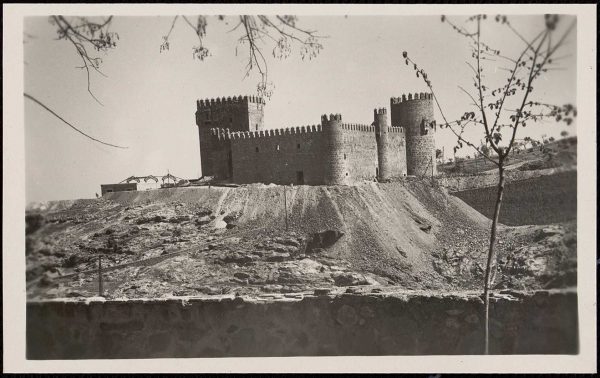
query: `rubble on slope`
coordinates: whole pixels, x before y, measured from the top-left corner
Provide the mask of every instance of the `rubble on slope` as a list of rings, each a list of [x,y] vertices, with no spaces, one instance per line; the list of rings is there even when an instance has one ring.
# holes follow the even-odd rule
[[[441,190],[420,182],[401,184],[366,185],[362,187],[307,187],[290,190],[288,231],[280,216],[284,215],[278,186],[210,189],[186,188],[150,193],[124,193],[122,198],[76,201],[62,205],[54,204],[27,212],[26,253],[27,294],[29,298],[83,296],[98,295],[98,256],[102,255],[104,294],[110,298],[126,298],[237,293],[241,294],[288,293],[344,287],[399,285],[408,289],[476,289],[481,285],[488,235],[488,220],[460,201]],[[575,284],[576,247],[575,224],[548,226],[502,227],[499,248],[500,273],[495,281],[499,288],[565,287]],[[118,269],[110,268],[126,264]]]

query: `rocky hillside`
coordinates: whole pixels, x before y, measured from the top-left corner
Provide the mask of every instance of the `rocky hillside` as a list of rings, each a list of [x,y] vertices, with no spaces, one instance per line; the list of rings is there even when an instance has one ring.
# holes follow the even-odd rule
[[[26,250],[28,298],[98,295],[98,257],[102,255],[104,295],[108,297],[156,297],[178,295],[274,292],[287,293],[344,286],[372,285],[373,290],[386,285],[397,285],[410,289],[456,290],[477,288],[481,286],[490,221],[455,197],[428,182],[412,179],[397,183],[331,187],[317,186],[290,187],[258,185],[236,187],[195,187],[113,193],[99,199],[55,202],[27,209]],[[499,287],[535,288],[573,286],[576,281],[576,241],[574,224],[550,226],[501,227],[500,270],[496,282]]]

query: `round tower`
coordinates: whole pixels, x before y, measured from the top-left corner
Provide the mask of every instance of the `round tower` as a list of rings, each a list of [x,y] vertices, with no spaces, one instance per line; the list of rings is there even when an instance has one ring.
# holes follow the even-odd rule
[[[404,127],[406,139],[406,149],[407,175],[424,176],[429,176],[438,174],[435,162],[435,125],[433,107],[433,98],[431,93],[416,93],[414,94],[402,95],[402,98],[390,98],[392,126],[399,126]]]
[[[341,185],[346,184],[347,180],[346,157],[343,150],[343,141],[342,118],[340,114],[331,114],[328,119],[327,115],[321,116],[322,129],[325,140],[324,149],[325,164],[324,175],[324,183],[327,185]]]
[[[388,134],[387,111],[384,107],[379,109],[374,109],[374,120],[378,160],[378,175],[377,179],[380,181],[388,180],[392,175],[392,171],[390,157],[390,149],[388,139]]]

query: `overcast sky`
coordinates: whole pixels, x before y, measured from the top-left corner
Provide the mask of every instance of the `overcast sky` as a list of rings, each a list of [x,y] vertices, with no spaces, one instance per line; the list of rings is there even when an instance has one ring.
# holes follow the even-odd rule
[[[24,38],[25,91],[40,100],[87,133],[110,143],[128,146],[126,150],[115,149],[90,141],[72,130],[34,103],[25,100],[26,202],[95,197],[100,191],[100,184],[118,182],[132,175],[164,175],[167,171],[179,177],[196,178],[200,175],[198,132],[195,123],[195,100],[223,96],[256,94],[257,74],[244,79],[247,51],[240,46],[236,57],[236,41],[241,31],[228,32],[235,24],[230,16],[228,24],[209,16],[205,44],[213,54],[203,62],[192,59],[192,48],[198,41],[191,28],[179,20],[172,33],[170,51],[159,53],[162,37],[170,28],[173,17],[115,17],[110,29],[120,35],[116,50],[97,54],[103,58],[101,69],[106,77],[91,73],[91,89],[104,106],[99,105],[87,92],[85,71],[78,69],[80,59],[72,45],[64,40],[56,40],[56,31],[45,16],[26,18]],[[265,126],[273,128],[320,123],[320,114],[341,113],[345,122],[371,123],[373,107],[389,107],[390,97],[405,93],[426,91],[425,85],[404,62],[401,52],[405,51],[427,71],[442,106],[450,119],[455,119],[471,109],[469,98],[457,87],[473,88],[470,69],[464,62],[472,59],[467,39],[457,34],[437,16],[386,16],[314,17],[302,16],[297,25],[327,35],[322,52],[313,61],[302,61],[297,47],[287,60],[269,59],[269,75],[275,86],[273,95],[265,107]],[[536,98],[555,104],[576,103],[576,33],[572,33],[559,55],[560,69],[551,71],[534,85]],[[515,56],[524,46],[522,41],[505,27],[489,20],[484,24],[483,39],[506,55]],[[576,135],[576,125],[547,123],[527,126],[518,137],[558,136],[565,128],[572,135]],[[528,39],[544,28],[543,16],[511,17],[514,26]],[[450,154],[455,141],[446,130],[436,134],[436,145]],[[489,62],[486,72],[499,74],[495,67],[508,67],[505,62]],[[481,131],[474,130],[467,135],[477,143],[481,138]],[[571,20],[563,19],[559,25],[563,29]],[[265,46],[266,57],[273,46]],[[438,124],[442,120],[436,110]]]

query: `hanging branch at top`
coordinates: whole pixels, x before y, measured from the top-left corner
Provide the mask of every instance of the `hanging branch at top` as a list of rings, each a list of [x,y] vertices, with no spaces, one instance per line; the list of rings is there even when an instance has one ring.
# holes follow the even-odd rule
[[[91,55],[92,50],[105,52],[116,47],[116,41],[119,40],[119,34],[108,31],[112,20],[112,16],[106,18],[99,22],[95,22],[85,17],[73,17],[68,19],[60,15],[50,17],[50,24],[57,26],[57,34],[59,40],[63,39],[69,41],[75,48],[82,62],[82,66],[76,68],[85,69],[87,76],[87,91],[99,104],[103,105],[94,95],[91,90],[90,77],[90,68],[101,75],[106,76],[99,69],[102,59],[98,57]]]
[[[172,32],[179,17],[181,17],[185,22],[194,32],[197,36],[199,41],[199,45],[192,48],[193,58],[202,61],[207,57],[210,56],[210,51],[205,47],[203,45],[202,39],[206,34],[206,30],[207,22],[206,17],[202,16],[198,16],[195,25],[185,16],[174,16],[171,26],[167,35],[163,36],[163,42],[160,46],[160,52],[166,51],[170,49],[170,44],[169,39]]]
[[[296,26],[297,17],[288,15],[280,16],[268,16],[260,15],[254,16],[242,15],[237,17],[237,23],[229,32],[241,30],[241,35],[238,39],[238,46],[235,50],[237,56],[239,47],[247,47],[247,62],[245,69],[244,78],[248,77],[254,69],[259,72],[261,79],[257,87],[258,94],[265,97],[270,97],[272,93],[272,84],[268,79],[268,65],[262,49],[269,43],[275,45],[272,49],[272,56],[278,59],[285,59],[291,54],[292,44],[300,45],[300,54],[303,60],[315,58],[323,47],[320,40],[327,37],[317,35],[316,31],[303,29]],[[197,16],[196,23],[192,23],[187,16],[175,16],[168,32],[163,38],[163,42],[160,47],[161,52],[169,50],[170,46],[169,39],[179,17],[192,29],[199,39],[199,45],[193,47],[193,57],[202,61],[211,55],[209,49],[203,45],[203,39],[206,34],[207,21],[205,16]],[[218,16],[218,20],[224,21],[226,16]]]

